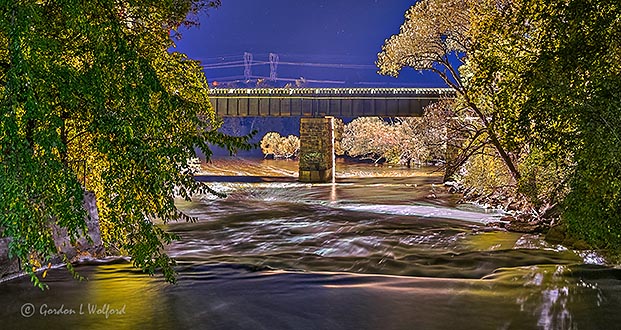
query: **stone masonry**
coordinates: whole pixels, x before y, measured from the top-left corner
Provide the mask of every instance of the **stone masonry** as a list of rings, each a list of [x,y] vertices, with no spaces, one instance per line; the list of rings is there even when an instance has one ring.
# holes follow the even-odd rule
[[[334,150],[333,125],[333,117],[327,117],[323,118],[301,118],[300,127],[300,146],[299,169],[299,181],[303,182],[318,183],[324,183],[331,182],[333,178]]]

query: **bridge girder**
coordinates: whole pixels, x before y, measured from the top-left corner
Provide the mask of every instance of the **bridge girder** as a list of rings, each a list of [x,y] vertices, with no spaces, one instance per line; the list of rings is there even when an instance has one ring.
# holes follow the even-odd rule
[[[261,89],[210,89],[210,97],[211,101],[218,115],[222,117],[290,117],[294,116],[309,117],[320,117],[324,116],[347,117],[375,116],[390,117],[422,116],[424,107],[438,100],[455,97],[454,89],[447,88],[263,88]]]

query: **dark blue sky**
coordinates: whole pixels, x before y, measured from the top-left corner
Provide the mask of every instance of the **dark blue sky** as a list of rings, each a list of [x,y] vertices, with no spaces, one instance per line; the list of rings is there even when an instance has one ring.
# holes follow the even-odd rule
[[[283,85],[297,78],[304,77],[310,86],[343,87],[348,86],[366,87],[375,86],[397,87],[402,86],[429,87],[443,86],[442,82],[432,74],[422,74],[411,69],[405,69],[399,78],[378,76],[374,63],[385,39],[398,32],[406,11],[415,0],[307,0],[222,0],[222,6],[200,16],[200,27],[182,31],[183,39],[179,41],[177,50],[187,53],[190,57],[202,61],[209,81],[244,81],[244,52],[253,53],[252,77],[270,77],[269,53],[279,54],[279,63],[277,69],[278,85]]]

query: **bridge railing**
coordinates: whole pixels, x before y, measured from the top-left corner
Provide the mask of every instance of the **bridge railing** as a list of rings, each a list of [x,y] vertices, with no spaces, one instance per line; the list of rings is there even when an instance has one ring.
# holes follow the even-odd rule
[[[217,88],[208,90],[211,96],[241,96],[245,95],[252,96],[265,96],[282,97],[291,96],[298,97],[304,95],[314,96],[329,95],[338,95],[342,96],[351,95],[385,95],[389,96],[408,95],[433,95],[450,97],[455,95],[455,90],[451,88],[237,88],[233,89]]]

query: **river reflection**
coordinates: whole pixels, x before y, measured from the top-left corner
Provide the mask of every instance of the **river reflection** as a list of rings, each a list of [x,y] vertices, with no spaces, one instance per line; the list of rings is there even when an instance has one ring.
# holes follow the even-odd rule
[[[167,248],[178,261],[179,284],[165,284],[160,277],[149,277],[133,269],[123,259],[113,263],[80,265],[76,269],[90,280],[76,282],[63,270],[52,270],[46,280],[52,289],[44,292],[33,289],[27,279],[21,278],[0,284],[0,314],[8,328],[95,329],[520,329],[610,329],[619,325],[621,271],[611,266],[586,263],[602,262],[595,253],[579,253],[545,243],[539,236],[489,230],[485,223],[498,220],[499,215],[456,206],[454,196],[442,194],[439,174],[430,174],[430,169],[414,170],[339,163],[337,184],[314,185],[297,183],[295,179],[296,162],[221,160],[208,165],[202,178],[213,182],[212,187],[229,194],[225,200],[204,196],[192,202],[179,201],[178,206],[199,220],[194,223],[175,223],[167,225],[167,229],[180,235],[182,239]],[[80,305],[94,304],[119,309],[125,306],[122,314],[42,315],[40,307],[44,305],[79,310]],[[24,304],[32,304],[35,312],[30,318],[22,316]]]

